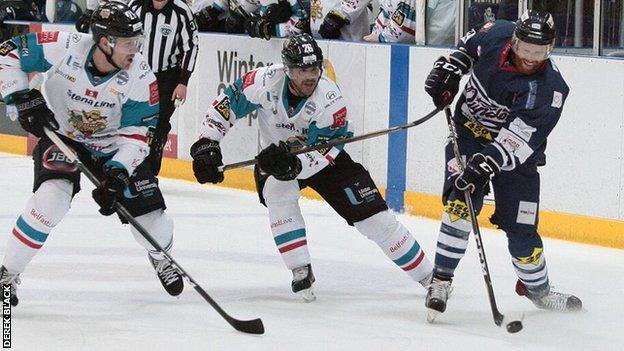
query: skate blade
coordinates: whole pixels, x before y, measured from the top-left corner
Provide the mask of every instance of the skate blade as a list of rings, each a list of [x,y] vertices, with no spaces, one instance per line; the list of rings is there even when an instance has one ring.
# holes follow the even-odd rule
[[[312,288],[307,288],[309,289],[305,289],[298,292],[296,294],[301,296],[306,303],[312,302],[316,300],[316,296]]]
[[[434,323],[437,317],[441,314],[439,311],[431,309],[428,309],[427,316],[427,322],[430,323]]]

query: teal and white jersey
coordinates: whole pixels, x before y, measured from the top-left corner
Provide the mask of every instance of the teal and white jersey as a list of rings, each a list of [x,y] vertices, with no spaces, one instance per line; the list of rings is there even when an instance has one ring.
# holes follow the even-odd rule
[[[4,42],[0,47],[0,78],[1,82],[0,91],[6,102],[11,103],[13,93],[28,89],[28,74],[34,72],[45,72],[45,78],[42,87],[42,92],[60,127],[58,133],[82,144],[96,156],[113,156],[109,162],[123,166],[130,175],[149,153],[148,130],[158,122],[159,104],[158,86],[155,77],[143,56],[136,54],[129,69],[114,71],[103,77],[94,77],[86,67],[91,60],[96,48],[91,35],[65,32],[41,32],[23,35]]]
[[[220,141],[234,123],[249,113],[257,110],[260,135],[261,148],[284,141],[292,145],[312,145],[332,139],[353,136],[347,116],[347,106],[338,86],[326,76],[322,75],[317,87],[311,96],[299,102],[296,108],[290,108],[288,102],[288,85],[289,79],[285,73],[283,65],[279,64],[250,71],[221,93],[208,109],[200,128],[200,137]],[[332,162],[342,149],[342,145],[328,150],[316,151],[298,155],[302,162],[303,169],[297,178],[304,179],[313,175]]]

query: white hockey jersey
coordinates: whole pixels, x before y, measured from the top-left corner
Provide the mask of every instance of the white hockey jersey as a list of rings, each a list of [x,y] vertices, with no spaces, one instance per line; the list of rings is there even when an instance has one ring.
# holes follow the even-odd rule
[[[318,31],[326,15],[332,10],[338,11],[342,14],[349,20],[349,24],[344,26],[341,30],[341,35],[339,39],[349,41],[362,41],[364,36],[370,33],[371,10],[367,7],[371,0],[311,0],[310,11],[310,27],[312,34],[315,38],[321,38]]]
[[[299,102],[295,109],[288,106],[288,85],[289,79],[285,73],[282,65],[278,64],[250,71],[219,95],[208,109],[201,126],[199,137],[220,141],[236,120],[241,119],[250,112],[257,110],[260,135],[261,148],[284,141],[290,144],[310,145],[336,138],[353,136],[347,116],[347,106],[338,86],[326,76],[322,75],[317,87],[311,96]],[[332,162],[342,149],[342,145],[322,152],[315,151],[298,155],[302,163],[302,171],[296,178],[305,179],[313,175]]]
[[[81,143],[96,156],[112,157],[107,163],[123,166],[130,175],[149,153],[148,138],[148,130],[158,122],[159,104],[158,86],[155,77],[146,61],[140,54],[136,54],[129,70],[116,70],[104,77],[95,77],[86,68],[96,48],[91,35],[65,32],[41,32],[26,34],[4,42],[0,47],[0,92],[8,105],[12,102],[12,93],[28,89],[28,72],[46,72],[42,92],[60,127],[57,133]]]

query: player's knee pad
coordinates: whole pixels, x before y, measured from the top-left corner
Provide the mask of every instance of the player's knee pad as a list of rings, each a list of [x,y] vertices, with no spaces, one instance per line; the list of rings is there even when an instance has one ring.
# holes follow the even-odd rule
[[[268,207],[272,204],[280,203],[297,202],[300,196],[300,191],[298,182],[296,180],[290,181],[280,181],[270,176],[266,181],[263,190],[263,196]]]
[[[143,215],[139,216],[135,218],[147,231],[160,246],[167,251],[171,248],[173,237],[173,220],[161,209],[159,209]],[[134,236],[136,241],[140,243],[144,247],[149,250],[155,250],[152,246],[135,228],[131,226],[131,231]]]
[[[59,223],[69,210],[72,198],[73,185],[70,181],[63,179],[52,179],[43,182],[27,203],[25,209],[24,218],[31,224],[38,223],[50,229]]]
[[[388,211],[383,211],[361,221],[353,223],[358,231],[369,239],[379,244],[384,242],[393,236],[397,232],[405,228],[399,223],[394,215]]]

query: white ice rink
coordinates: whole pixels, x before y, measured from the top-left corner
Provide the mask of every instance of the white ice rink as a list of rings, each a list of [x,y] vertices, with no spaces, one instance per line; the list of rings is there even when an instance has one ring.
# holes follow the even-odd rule
[[[262,318],[267,333],[261,336],[250,336],[235,331],[188,285],[179,299],[168,296],[158,282],[144,250],[114,216],[102,218],[90,196],[92,187],[83,176],[83,190],[75,198],[69,214],[49,237],[44,247],[23,273],[19,291],[20,305],[13,309],[12,337],[14,350],[176,350],[359,350],[618,350],[623,346],[624,286],[624,251],[545,239],[545,250],[552,283],[559,289],[577,294],[584,302],[584,311],[576,314],[551,313],[538,310],[527,300],[514,294],[515,279],[502,231],[482,230],[499,309],[506,314],[524,314],[524,330],[512,336],[493,323],[473,239],[457,273],[447,311],[433,326],[425,321],[424,290],[390,262],[374,243],[363,237],[322,202],[302,199],[301,204],[308,227],[308,241],[316,279],[317,302],[307,304],[290,292],[291,273],[283,265],[271,236],[265,208],[259,204],[255,193],[165,179],[161,183],[169,214],[175,220],[174,257],[227,312],[239,319]],[[0,186],[2,197],[0,204],[0,249],[2,253],[15,221],[31,193],[33,166],[29,158],[0,153]],[[399,219],[412,231],[432,260],[437,235],[438,221],[402,215]]]

